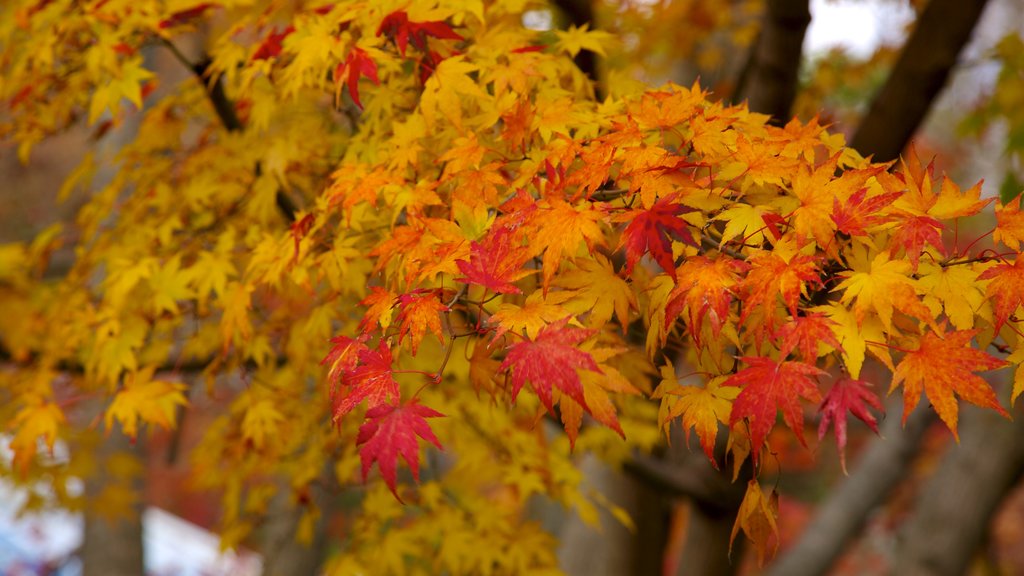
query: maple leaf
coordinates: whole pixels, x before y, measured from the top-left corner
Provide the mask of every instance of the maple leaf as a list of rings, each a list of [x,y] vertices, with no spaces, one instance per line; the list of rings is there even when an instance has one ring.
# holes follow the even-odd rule
[[[936,263],[923,262],[919,269],[919,284],[925,291],[925,303],[928,304],[936,300],[940,302],[946,315],[956,329],[971,329],[974,325],[976,312],[982,305],[986,299],[980,287],[978,272],[971,265],[942,266]]]
[[[749,268],[747,275],[737,287],[738,292],[746,294],[740,320],[743,323],[756,308],[761,307],[769,320],[769,328],[775,316],[776,297],[780,295],[791,315],[796,316],[800,295],[806,292],[805,283],[821,284],[815,256],[803,254],[793,255],[788,261],[775,252],[759,252],[748,260]]]
[[[421,51],[428,51],[427,40],[431,36],[439,39],[458,40],[465,40],[444,21],[435,21],[415,22],[409,21],[407,12],[403,10],[398,10],[387,15],[381,22],[376,32],[376,37],[385,36],[394,41],[399,50],[400,54],[404,57],[409,43]]]
[[[360,332],[366,333],[378,326],[385,330],[391,325],[392,312],[397,298],[396,294],[384,288],[377,286],[370,287],[371,293],[359,302],[359,306],[368,307],[359,325]]]
[[[563,304],[567,310],[577,315],[588,314],[587,322],[590,327],[604,326],[612,319],[613,311],[624,331],[629,324],[629,311],[638,307],[635,295],[629,284],[615,272],[610,261],[600,254],[595,254],[593,258],[578,258],[574,260],[577,268],[559,274],[555,281],[555,285],[566,289],[565,293],[568,297]]]
[[[175,424],[177,407],[187,405],[188,402],[183,392],[187,387],[183,384],[151,379],[156,368],[150,367],[133,374],[126,375],[124,386],[117,394],[106,412],[105,423],[109,430],[115,419],[119,422],[125,435],[133,439],[137,436],[138,424],[140,419],[145,423],[151,423],[167,429],[173,428]]]
[[[814,364],[819,356],[818,351],[819,343],[827,344],[836,350],[842,352],[842,347],[832,328],[836,323],[819,313],[811,313],[804,316],[797,316],[778,330],[775,336],[781,341],[779,357],[784,359],[794,348],[799,350],[805,362]]]
[[[575,346],[598,332],[594,330],[567,327],[570,316],[541,328],[536,338],[517,343],[509,347],[507,356],[500,366],[499,371],[511,370],[512,386],[511,394],[513,402],[524,385],[528,380],[548,412],[553,412],[552,386],[557,388],[589,411],[577,369],[602,372],[591,355]]]
[[[665,325],[667,326],[681,314],[684,308],[688,310],[688,330],[699,346],[701,329],[704,319],[709,319],[713,336],[717,338],[728,317],[730,304],[734,295],[733,288],[739,282],[739,273],[748,267],[744,262],[720,254],[716,259],[712,260],[704,256],[697,256],[687,259],[676,272],[676,285],[668,297],[668,302],[665,309]]]
[[[332,393],[333,420],[336,422],[366,399],[369,409],[388,403],[400,396],[398,384],[394,379],[392,365],[393,359],[391,349],[383,339],[375,350],[365,347],[357,348],[358,363],[349,369],[341,371],[340,385],[348,390],[342,397],[339,392]],[[336,362],[351,365],[348,354],[343,352]]]
[[[663,399],[659,413],[659,422],[666,433],[671,420],[680,417],[688,444],[691,430],[696,432],[702,448],[714,467],[718,470],[718,464],[713,454],[720,424],[728,424],[733,403],[740,391],[734,387],[722,387],[726,377],[716,377],[711,379],[703,386],[680,386],[673,364],[669,361],[661,370],[662,381],[651,397]]]
[[[497,340],[508,331],[518,334],[525,332],[528,337],[535,338],[541,329],[547,325],[565,318],[568,314],[567,310],[557,303],[555,293],[550,293],[551,300],[545,298],[542,292],[533,292],[526,300],[522,306],[506,303],[502,303],[495,312],[486,322],[497,327],[493,339]],[[563,297],[569,294],[559,292],[557,297]]]
[[[420,343],[426,331],[429,330],[443,343],[445,339],[440,320],[441,313],[449,311],[448,307],[440,301],[437,290],[427,290],[421,289],[411,293],[403,294],[398,297],[399,314],[398,319],[400,323],[398,340],[399,345],[406,335],[410,336],[412,356],[416,355]]]
[[[253,61],[263,60],[267,60],[278,56],[282,49],[284,39],[295,31],[295,26],[289,26],[280,31],[272,31],[263,41],[258,47],[251,57]]]
[[[993,357],[983,351],[970,347],[970,342],[978,330],[965,330],[941,334],[927,332],[919,340],[919,348],[906,354],[896,368],[890,389],[890,394],[900,383],[904,383],[904,410],[902,420],[904,424],[910,413],[918,403],[923,390],[940,418],[959,441],[957,429],[958,405],[954,393],[962,399],[982,407],[993,409],[1003,416],[1009,417],[1006,411],[1001,407],[991,386],[974,372],[990,370],[1006,366],[1007,362]]]
[[[510,229],[504,226],[497,226],[491,230],[482,243],[473,241],[470,245],[470,260],[456,260],[456,264],[465,277],[456,278],[456,281],[480,285],[496,293],[518,294],[522,291],[512,283],[534,272],[535,271],[523,269],[523,265],[530,257],[525,247],[518,242]]]
[[[871,389],[871,384],[862,380],[857,380],[844,376],[835,381],[819,407],[821,418],[818,430],[819,440],[823,439],[831,423],[834,428],[835,437],[840,457],[841,468],[846,472],[845,449],[847,442],[847,411],[863,421],[875,434],[879,432],[875,416],[868,410],[869,406],[884,412],[881,401]]]
[[[336,392],[344,374],[355,368],[359,361],[359,353],[368,349],[365,345],[368,335],[355,339],[342,335],[331,338],[332,347],[326,356],[321,360],[320,365],[329,365],[329,379],[332,395]]]
[[[898,249],[902,249],[909,259],[913,270],[917,270],[920,256],[924,249],[926,243],[929,244],[945,256],[947,252],[942,241],[941,232],[944,227],[940,222],[931,216],[923,215],[916,215],[898,212],[892,219],[898,222],[894,235],[890,242],[890,254],[895,255]]]
[[[1018,256],[1012,266],[1008,264],[999,264],[984,271],[978,276],[978,280],[991,280],[985,289],[988,297],[992,300],[995,324],[993,329],[997,335],[1002,326],[1024,301],[1024,257]]]
[[[1017,251],[1024,240],[1024,214],[1020,210],[1021,198],[1017,197],[1005,205],[997,203],[995,210],[997,224],[993,236],[994,242],[1001,242],[1008,247]]]
[[[911,271],[911,263],[901,260],[891,260],[886,251],[875,256],[865,273],[862,261],[854,265],[854,272],[841,274],[846,277],[833,291],[844,290],[841,301],[844,305],[854,300],[854,312],[858,322],[862,322],[869,310],[873,310],[888,332],[892,332],[892,318],[894,309],[933,324],[932,313],[917,296],[915,280],[906,275]]]
[[[749,419],[753,459],[756,465],[759,453],[769,432],[775,424],[777,412],[781,409],[784,420],[800,442],[805,445],[803,437],[803,413],[799,401],[799,396],[816,403],[822,399],[813,377],[825,375],[824,371],[805,363],[790,361],[778,362],[766,357],[744,357],[739,359],[750,366],[729,377],[722,385],[741,387],[741,391],[733,404],[729,422],[731,426],[745,418]]]
[[[371,467],[375,461],[387,485],[396,498],[402,502],[396,490],[396,479],[398,458],[400,454],[409,467],[414,479],[419,482],[419,447],[417,436],[441,449],[441,445],[425,419],[445,416],[444,415],[418,403],[417,398],[404,405],[392,404],[382,404],[369,409],[366,414],[366,421],[360,426],[356,440],[360,454],[362,477],[365,483]]]
[[[339,100],[342,87],[342,79],[347,75],[346,85],[353,101],[359,109],[363,109],[358,92],[358,81],[360,76],[365,76],[376,85],[380,84],[377,65],[362,48],[354,48],[348,55],[345,60],[339,63],[334,70],[335,94],[336,101]]]
[[[763,565],[765,553],[770,539],[775,536],[775,551],[778,546],[778,528],[776,520],[778,515],[778,494],[773,491],[770,496],[766,496],[755,478],[748,482],[748,487],[739,509],[730,537],[730,553],[736,536],[741,530],[754,545],[756,550],[759,566]]]
[[[657,201],[650,209],[631,210],[624,215],[629,222],[623,232],[619,247],[626,246],[626,275],[631,274],[636,263],[648,252],[663,269],[670,274],[675,275],[675,266],[672,245],[672,239],[680,241],[695,247],[700,247],[690,232],[688,223],[679,217],[696,209],[674,202],[676,195],[671,195]]]
[[[867,228],[883,224],[891,219],[891,215],[881,213],[882,209],[890,205],[903,194],[899,192],[882,193],[866,199],[867,188],[862,188],[851,195],[845,203],[841,203],[839,198],[834,198],[831,217],[838,230],[850,236],[868,236]]]
[[[534,213],[530,246],[534,256],[543,252],[542,264],[543,274],[543,288],[546,293],[554,275],[562,262],[575,255],[581,243],[585,243],[591,252],[596,245],[604,245],[604,235],[597,223],[602,218],[601,213],[596,210],[585,208],[579,211],[571,205],[561,200],[552,200],[549,208],[541,208]]]

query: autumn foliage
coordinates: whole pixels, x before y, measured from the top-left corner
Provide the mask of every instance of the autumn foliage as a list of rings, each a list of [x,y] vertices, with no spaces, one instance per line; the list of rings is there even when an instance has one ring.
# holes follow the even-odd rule
[[[963,189],[913,152],[893,164],[872,164],[817,122],[769,125],[766,117],[721,102],[695,84],[630,93],[624,88],[601,102],[571,57],[582,49],[601,52],[611,37],[579,27],[544,35],[521,26],[525,2],[324,2],[292,3],[18,0],[0,10],[0,132],[29,162],[33,145],[84,120],[102,140],[121,133],[120,148],[99,147],[70,178],[63,192],[84,202],[75,221],[30,243],[0,247],[0,338],[13,368],[0,373],[4,422],[14,454],[11,475],[39,480],[73,473],[78,432],[97,425],[75,410],[82,396],[101,401],[104,429],[135,436],[145,426],[174,427],[178,406],[203,393],[232,399],[191,458],[197,487],[224,491],[224,543],[236,545],[258,524],[276,475],[298,493],[322,477],[360,495],[339,569],[393,574],[428,562],[440,572],[481,574],[480,566],[530,574],[556,566],[550,542],[520,511],[539,492],[590,518],[605,501],[591,497],[570,452],[592,449],[616,463],[659,444],[673,421],[694,435],[713,464],[738,469],[749,457],[756,476],[770,450],[769,433],[784,426],[805,443],[804,427],[820,423],[818,437],[831,433],[843,453],[850,414],[875,429],[886,391],[904,394],[906,410],[935,410],[955,437],[959,404],[968,402],[1007,414],[982,372],[1019,366],[1024,349],[1015,314],[1024,297],[1024,220],[1016,201],[996,205],[993,241],[962,223],[992,205],[977,186]],[[765,551],[775,527],[776,500],[754,479],[735,525]],[[48,254],[61,242],[74,245],[74,262],[61,279],[44,278]],[[182,60],[183,80],[159,77],[149,61],[157,56]],[[71,446],[71,463],[54,463],[36,449],[62,440]],[[206,30],[209,61],[189,59],[199,28]],[[182,365],[202,374],[186,394]],[[317,513],[310,505],[299,536],[308,537]],[[1024,390],[1024,371],[1017,368],[1014,398]]]

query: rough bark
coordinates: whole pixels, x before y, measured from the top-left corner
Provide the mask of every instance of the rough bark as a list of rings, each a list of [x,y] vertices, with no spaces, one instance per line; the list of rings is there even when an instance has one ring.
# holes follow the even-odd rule
[[[945,84],[961,50],[966,44],[988,0],[931,0],[920,17],[896,64],[882,89],[874,99],[868,112],[851,141],[851,146],[864,154],[873,154],[874,160],[883,162],[896,159],[921,124],[936,97]]]
[[[1018,418],[1012,424],[994,412],[967,406],[961,410],[961,441],[947,452],[941,464],[920,495],[913,514],[901,530],[895,554],[894,574],[909,574],[917,576],[959,576],[966,573],[970,563],[986,536],[994,513],[1011,488],[1017,483],[1024,468],[1024,418]]]
[[[742,88],[744,92],[737,96],[747,99],[749,107],[752,111],[771,115],[773,124],[781,125],[788,121],[797,91],[798,74],[802,56],[802,46],[806,30],[811,20],[808,0],[768,0],[764,22],[746,69]]]
[[[600,510],[600,528],[588,526],[575,515],[567,518],[560,531],[559,564],[566,574],[584,576],[617,576],[623,574],[658,574],[661,570],[662,552],[665,543],[667,518],[664,496],[645,484],[612,468],[593,455],[586,455],[580,465],[589,485],[611,502],[625,510],[635,522],[635,531],[631,531],[606,510]]]
[[[103,515],[103,511],[87,510],[85,517],[82,545],[80,549],[84,576],[142,576],[144,572],[142,513],[144,505],[140,497],[131,507],[131,515],[126,518],[108,518]],[[86,502],[95,502],[98,495],[112,482],[124,483],[125,479],[112,477],[107,464],[108,459],[118,454],[135,454],[139,446],[131,446],[128,439],[119,430],[115,430],[107,437],[102,439],[95,455],[98,466],[97,473],[85,481]],[[143,494],[143,479],[140,474],[130,480],[132,493],[139,495]],[[139,468],[143,466],[140,461]]]
[[[860,533],[869,516],[906,474],[928,425],[935,419],[930,408],[919,406],[909,417],[905,427],[901,426],[902,401],[889,402],[887,409],[888,418],[882,428],[881,437],[869,445],[854,467],[851,475],[830,493],[829,497],[817,510],[815,517],[807,526],[798,542],[784,553],[769,569],[767,576],[812,576],[825,574],[842,552],[846,545]]]
[[[308,545],[298,542],[296,536],[298,528],[304,509],[295,503],[290,485],[281,480],[277,493],[270,503],[266,519],[262,527],[262,550],[264,558],[264,576],[286,576],[296,574],[318,574],[326,556],[327,548],[327,525],[331,512],[327,490],[315,485],[309,491],[314,504],[321,512],[316,527],[313,532],[313,542]]]

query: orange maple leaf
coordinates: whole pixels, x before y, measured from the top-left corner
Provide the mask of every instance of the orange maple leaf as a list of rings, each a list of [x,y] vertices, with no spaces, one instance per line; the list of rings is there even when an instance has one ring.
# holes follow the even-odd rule
[[[778,330],[775,336],[781,341],[779,358],[785,358],[794,349],[799,350],[804,360],[809,363],[815,363],[818,357],[818,344],[823,343],[831,346],[836,350],[842,352],[842,347],[832,328],[836,323],[820,313],[811,313],[804,316],[797,316]]]
[[[412,355],[416,355],[420,343],[427,330],[434,334],[443,343],[445,339],[441,324],[441,313],[449,311],[448,307],[440,301],[437,290],[429,290],[422,289],[409,293],[400,295],[397,300],[399,309],[398,319],[400,323],[398,340],[399,344],[407,334],[410,338]]]
[[[759,453],[769,432],[775,424],[777,412],[781,409],[784,420],[800,442],[805,445],[802,432],[804,420],[798,397],[803,397],[813,402],[820,402],[821,396],[813,377],[825,375],[824,371],[805,363],[789,361],[780,362],[764,357],[744,357],[740,360],[750,366],[729,377],[722,385],[741,387],[742,390],[733,405],[730,417],[730,426],[747,417],[749,422],[753,458],[756,466]]]
[[[997,224],[993,236],[993,241],[1000,242],[1014,250],[1018,250],[1024,239],[1024,214],[1020,210],[1020,196],[1005,205],[997,204],[995,210]]]
[[[890,394],[900,383],[904,383],[904,410],[902,420],[904,424],[911,411],[918,403],[923,390],[937,413],[959,441],[957,429],[958,405],[954,393],[962,399],[982,407],[991,408],[1004,416],[1009,417],[1006,411],[1001,407],[991,386],[974,372],[990,370],[1007,366],[1006,362],[970,346],[971,339],[977,334],[977,329],[938,334],[929,332],[920,337],[918,350],[907,353],[896,368],[890,389]]]
[[[728,318],[729,307],[734,295],[733,289],[739,281],[739,273],[748,267],[744,262],[720,254],[716,259],[712,260],[704,256],[696,256],[688,259],[676,270],[677,284],[669,296],[665,314],[666,327],[681,314],[684,308],[688,309],[688,330],[699,346],[702,325],[705,318],[709,320],[713,336],[717,337]]]
[[[780,296],[791,314],[796,317],[800,295],[806,292],[805,284],[810,283],[821,285],[815,256],[802,254],[794,255],[788,262],[774,252],[760,252],[748,260],[750,271],[737,288],[745,297],[740,321],[744,322],[756,308],[763,307],[769,330],[774,321],[776,309],[776,297]]]
[[[748,487],[739,509],[730,537],[730,553],[736,536],[741,529],[747,537],[755,546],[759,566],[763,565],[765,553],[772,536],[776,536],[775,541],[775,550],[778,546],[778,527],[776,521],[778,514],[778,494],[773,491],[769,496],[765,495],[756,479],[751,479],[748,483]]]
[[[994,330],[997,335],[1006,321],[1024,301],[1024,258],[1018,256],[1013,265],[1001,264],[988,269],[983,272],[978,276],[978,280],[992,280],[986,287],[986,294],[993,302],[993,308],[995,323]]]

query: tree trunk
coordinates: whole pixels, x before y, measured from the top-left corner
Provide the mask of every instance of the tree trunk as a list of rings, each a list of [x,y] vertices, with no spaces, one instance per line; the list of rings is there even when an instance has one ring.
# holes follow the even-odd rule
[[[965,574],[972,559],[987,535],[993,514],[1024,471],[1024,418],[1018,418],[1012,424],[991,410],[984,410],[971,406],[962,406],[961,411],[961,442],[950,449],[920,496],[912,516],[902,528],[895,555],[894,573],[918,576],[958,576]]]
[[[851,146],[866,155],[872,153],[874,161],[884,162],[896,159],[922,122],[936,97],[945,84],[961,50],[966,44],[988,0],[931,0],[920,17],[896,64],[851,141]]]
[[[796,544],[787,550],[769,569],[767,576],[816,576],[826,573],[848,544],[860,533],[868,518],[906,474],[928,426],[934,419],[934,414],[928,406],[919,406],[910,416],[905,427],[900,426],[902,403],[898,398],[887,406],[887,418],[881,432],[881,436],[869,445],[849,476],[837,487],[832,490],[828,498],[818,508],[815,515]]]
[[[86,510],[81,555],[83,566],[83,576],[141,576],[145,574],[144,566],[142,514],[144,506],[142,498],[143,491],[142,462],[138,461],[138,470],[128,478],[121,477],[124,465],[111,466],[111,458],[133,458],[140,460],[137,456],[138,446],[132,446],[127,437],[118,430],[113,430],[107,438],[102,438],[96,451],[97,472],[85,481]],[[131,505],[129,517],[117,518],[106,517],[103,510],[91,509],[104,490],[114,488],[127,489],[137,497]]]
[[[635,531],[631,531],[605,509],[600,510],[600,527],[587,526],[577,515],[570,516],[562,526],[559,553],[560,566],[569,576],[616,576],[624,574],[651,575],[660,574],[666,533],[666,512],[665,499],[648,485],[607,465],[594,455],[590,454],[583,457],[580,468],[587,479],[588,485],[606,497],[608,501],[624,509],[635,522]]]
[[[806,29],[811,19],[808,0],[768,0],[764,23],[753,50],[746,78],[743,83],[744,92],[737,97],[747,99],[750,111],[772,115],[772,124],[783,125],[788,121],[797,90],[798,74],[802,56],[802,47]]]

